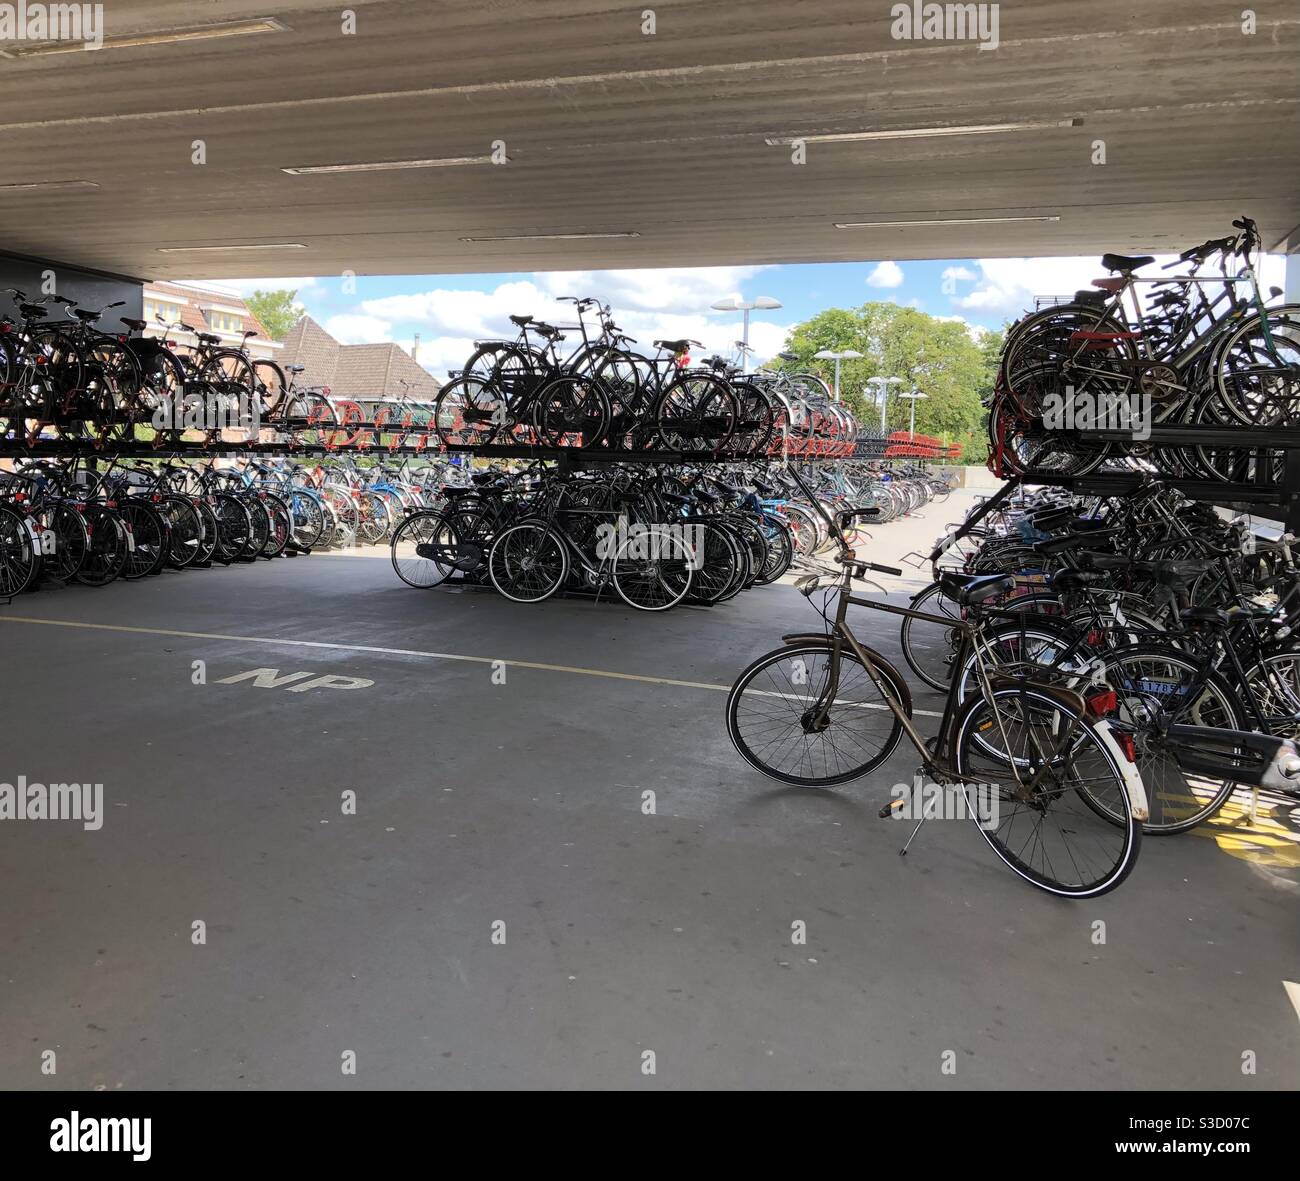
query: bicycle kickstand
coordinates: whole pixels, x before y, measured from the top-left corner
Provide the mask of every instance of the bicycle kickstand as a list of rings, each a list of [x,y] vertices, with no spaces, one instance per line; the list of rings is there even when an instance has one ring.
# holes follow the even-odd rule
[[[880,810],[878,814],[880,818],[889,818],[893,812],[905,805],[907,801],[903,798],[897,798],[892,800]],[[923,812],[904,845],[899,852],[900,857],[905,856],[910,846],[927,818]]]

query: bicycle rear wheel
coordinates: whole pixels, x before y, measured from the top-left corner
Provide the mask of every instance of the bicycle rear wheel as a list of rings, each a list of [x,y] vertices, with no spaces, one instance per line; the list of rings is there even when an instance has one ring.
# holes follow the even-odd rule
[[[7,598],[18,595],[35,583],[41,571],[42,559],[38,545],[33,539],[28,529],[26,519],[8,508],[0,505],[0,596]]]
[[[971,697],[954,723],[951,740],[956,769],[970,791],[977,790],[987,818],[976,825],[996,855],[1024,880],[1048,893],[1071,898],[1094,897],[1114,889],[1129,875],[1140,848],[1142,828],[1129,791],[1141,783],[1136,768],[1128,763],[1105,722],[1096,722],[1061,699],[1031,685],[1016,685]]]
[[[560,538],[543,524],[521,523],[503,531],[493,543],[488,560],[489,574],[493,585],[503,596],[516,602],[529,603],[541,602],[556,592],[565,581],[569,567],[568,551]]]
[[[444,582],[456,569],[458,539],[455,530],[441,513],[421,512],[407,517],[394,532],[390,544],[391,561],[396,574],[407,584],[418,589],[430,589]]]
[[[691,585],[693,555],[688,546],[679,537],[664,530],[651,527],[646,535],[629,538],[620,548],[615,558],[612,577],[616,592],[629,606],[646,611],[662,611],[677,605],[686,595]]]
[[[166,520],[152,505],[142,500],[128,498],[119,503],[118,510],[126,522],[128,531],[128,558],[121,576],[127,580],[136,580],[158,572],[164,567],[170,552],[170,532]]]
[[[290,503],[292,515],[292,530],[291,539],[294,545],[302,549],[309,550],[320,543],[326,529],[326,515],[320,501],[313,495],[296,488],[291,492]]]

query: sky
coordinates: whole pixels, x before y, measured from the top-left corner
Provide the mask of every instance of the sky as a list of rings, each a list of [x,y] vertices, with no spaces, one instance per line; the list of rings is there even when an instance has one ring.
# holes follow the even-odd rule
[[[573,306],[554,302],[558,295],[596,296],[612,305],[616,322],[649,354],[653,338],[692,338],[727,356],[742,333],[742,313],[710,311],[711,304],[727,296],[776,298],[783,308],[751,313],[750,342],[760,362],[780,352],[789,329],[825,309],[888,300],[962,322],[975,337],[1021,315],[1038,296],[1067,296],[1105,274],[1094,256],[1078,258],[1030,258],[860,262],[844,263],[432,276],[291,277],[206,281],[248,295],[257,289],[292,288],[311,317],[343,343],[397,342],[410,351],[419,334],[418,360],[438,378],[463,365],[478,339],[513,338],[517,333],[506,317],[526,314],[551,323],[574,323]],[[1265,256],[1263,282],[1283,285],[1283,259]]]

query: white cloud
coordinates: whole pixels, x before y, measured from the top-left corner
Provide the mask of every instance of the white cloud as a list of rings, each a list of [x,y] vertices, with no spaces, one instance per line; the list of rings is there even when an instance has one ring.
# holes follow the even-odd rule
[[[942,278],[955,281],[973,281],[980,277],[977,273],[964,266],[957,265],[945,268],[942,274]]]
[[[354,340],[376,331],[378,325],[400,324],[404,333],[421,332],[420,361],[437,374],[463,366],[478,339],[513,339],[518,333],[508,316],[525,314],[552,324],[576,325],[575,305],[556,301],[559,295],[593,296],[611,305],[618,326],[636,340],[635,349],[653,356],[653,340],[688,338],[704,342],[705,352],[730,355],[744,328],[740,314],[712,312],[709,305],[747,283],[762,267],[713,267],[614,271],[536,273],[530,279],[505,282],[488,291],[448,288],[363,300],[353,312],[332,318],[324,327],[336,335],[335,323]],[[750,342],[759,359],[768,359],[781,349],[792,325],[774,322],[772,312],[751,314]],[[581,341],[575,327],[558,347],[565,356]],[[749,298],[762,291],[746,289]],[[589,315],[589,330],[597,324]]]
[[[955,307],[988,315],[1017,316],[1033,308],[1035,298],[1042,296],[1070,296],[1077,289],[1089,286],[1091,280],[1106,274],[1095,257],[1055,257],[1042,258],[981,259],[977,261],[981,273],[975,286],[970,292],[953,300]]]
[[[461,369],[475,348],[474,339],[452,336],[439,336],[428,338],[422,336],[418,346],[417,361],[441,381],[446,381],[449,370]],[[407,352],[412,352],[414,340],[409,338],[399,342]]]
[[[323,294],[325,290],[324,280],[318,277],[303,277],[278,277],[251,279],[193,280],[192,282],[216,289],[224,289],[246,299],[258,290],[266,291],[288,289],[296,291],[299,300],[308,295]]]
[[[1110,275],[1099,263],[1099,256],[1077,257],[977,259],[981,273],[975,287],[967,294],[953,299],[953,305],[958,308],[987,315],[1018,316],[1033,309],[1037,297],[1070,297],[1078,289],[1090,288],[1092,280]],[[1259,270],[1261,284],[1266,288],[1272,284],[1281,285],[1285,262],[1281,255],[1264,255]],[[1174,254],[1155,255],[1156,262],[1143,268],[1140,274],[1155,277],[1184,273],[1183,267],[1163,273],[1160,268],[1174,260]],[[1145,294],[1144,286],[1138,289]]]
[[[904,281],[904,274],[901,268],[893,261],[881,261],[873,270],[866,280],[868,286],[879,288],[895,288],[901,286]]]
[[[625,309],[666,312],[673,309],[682,311],[707,310],[710,304],[726,296],[738,295],[740,286],[766,268],[759,266],[722,267],[670,268],[538,273],[534,277],[541,288],[556,295],[590,295],[610,304],[617,313]],[[757,293],[748,291],[750,299]]]
[[[959,315],[935,315],[934,319],[944,322],[954,322],[962,325],[972,340],[978,344],[983,336],[987,334],[990,330],[983,326],[971,322]]]
[[[374,343],[392,340],[392,326],[389,321],[370,315],[351,313],[343,313],[328,318],[323,326],[327,332],[344,344]]]

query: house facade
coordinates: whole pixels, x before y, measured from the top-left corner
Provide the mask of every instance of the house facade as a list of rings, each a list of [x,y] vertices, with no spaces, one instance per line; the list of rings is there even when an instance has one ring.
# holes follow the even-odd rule
[[[253,359],[282,360],[283,344],[270,339],[266,329],[236,291],[217,285],[156,281],[145,283],[143,291],[143,318],[147,324],[145,335],[173,340],[183,347],[195,348],[199,332],[217,336],[223,345],[240,346],[246,331],[254,331],[257,335],[249,338],[245,347]]]

